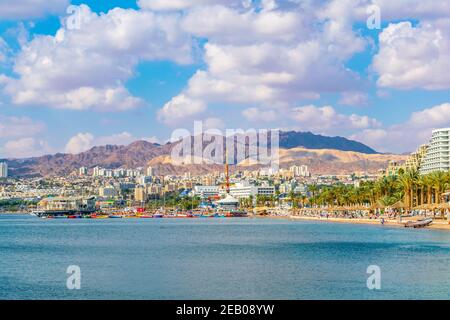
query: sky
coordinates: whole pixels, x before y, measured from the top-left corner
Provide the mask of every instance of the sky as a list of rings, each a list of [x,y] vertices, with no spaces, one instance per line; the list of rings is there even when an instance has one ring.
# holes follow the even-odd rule
[[[127,144],[141,139],[164,144],[178,127],[193,131],[194,121],[202,121],[204,129],[275,129],[304,131],[333,136],[342,136],[360,141],[381,152],[408,153],[429,140],[432,129],[450,126],[450,1],[395,0],[112,0],[108,1],[34,0],[0,0],[0,158],[20,158],[56,153],[80,153],[96,145]]]

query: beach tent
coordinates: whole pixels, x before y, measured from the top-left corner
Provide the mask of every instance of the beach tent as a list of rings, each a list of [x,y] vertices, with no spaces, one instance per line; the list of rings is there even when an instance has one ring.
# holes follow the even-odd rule
[[[423,204],[423,209],[428,210],[435,210],[437,208],[437,204],[425,204],[424,206]]]
[[[373,204],[367,209],[373,210],[380,209],[385,209],[386,207],[386,206],[378,202],[377,202]]]
[[[391,206],[388,206],[392,209],[405,209],[406,207],[404,203],[401,200],[397,202]]]
[[[442,203],[438,205],[437,208],[438,209],[444,210],[446,209],[450,209],[450,203]]]

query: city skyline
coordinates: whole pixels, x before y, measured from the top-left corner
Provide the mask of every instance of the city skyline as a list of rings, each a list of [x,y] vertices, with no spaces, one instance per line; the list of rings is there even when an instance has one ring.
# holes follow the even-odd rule
[[[194,120],[202,120],[209,128],[276,128],[342,136],[362,142],[381,152],[411,152],[430,140],[432,129],[450,126],[450,79],[446,71],[450,60],[449,1],[421,4],[417,0],[389,2],[384,0],[332,1],[229,1],[213,0],[195,1],[149,0],[109,2],[54,0],[12,3],[0,2],[0,158],[20,158],[60,152],[77,153],[96,145],[129,143],[140,139],[164,144],[176,128],[192,128]],[[379,8],[381,26],[372,28],[367,23],[377,11],[369,10],[373,4]]]

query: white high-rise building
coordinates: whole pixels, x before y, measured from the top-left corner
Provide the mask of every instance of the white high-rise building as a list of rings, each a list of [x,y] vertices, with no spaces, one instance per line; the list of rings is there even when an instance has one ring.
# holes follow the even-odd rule
[[[150,177],[155,175],[155,171],[153,167],[149,166],[147,169],[146,174],[147,176],[151,176]]]
[[[420,170],[420,174],[427,174],[436,171],[450,171],[450,128],[443,128],[434,130],[433,130],[431,139],[424,159],[421,165]]]
[[[7,178],[8,176],[8,166],[6,162],[1,162],[0,165],[0,178]]]
[[[100,175],[100,174],[99,172],[101,168],[97,166],[93,168],[93,176],[95,177]]]
[[[87,175],[88,171],[88,168],[86,167],[80,167],[79,170],[79,175],[82,176]]]
[[[294,166],[290,167],[290,171],[294,174],[295,177],[309,177],[310,175],[310,173],[308,169],[308,166],[304,165],[299,165],[301,166]]]

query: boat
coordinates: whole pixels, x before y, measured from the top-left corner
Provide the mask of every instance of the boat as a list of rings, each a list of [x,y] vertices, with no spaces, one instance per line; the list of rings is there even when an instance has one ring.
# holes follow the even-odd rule
[[[55,219],[66,219],[69,217],[65,215],[50,215],[48,217],[47,215],[47,219],[49,217],[51,217]]]
[[[133,214],[131,215],[124,215],[123,218],[130,219],[139,218],[141,217]]]
[[[233,217],[246,217],[248,216],[247,212],[241,211],[233,211],[232,214]]]
[[[117,219],[118,218],[123,218],[123,216],[121,215],[110,215],[109,218]]]
[[[409,221],[405,223],[405,227],[410,228],[421,228],[425,227],[429,225],[433,222],[433,219],[429,218],[424,218],[426,219],[422,219],[415,221]]]
[[[164,218],[164,215],[159,213],[155,213],[155,215],[154,213],[152,217],[155,218]]]

